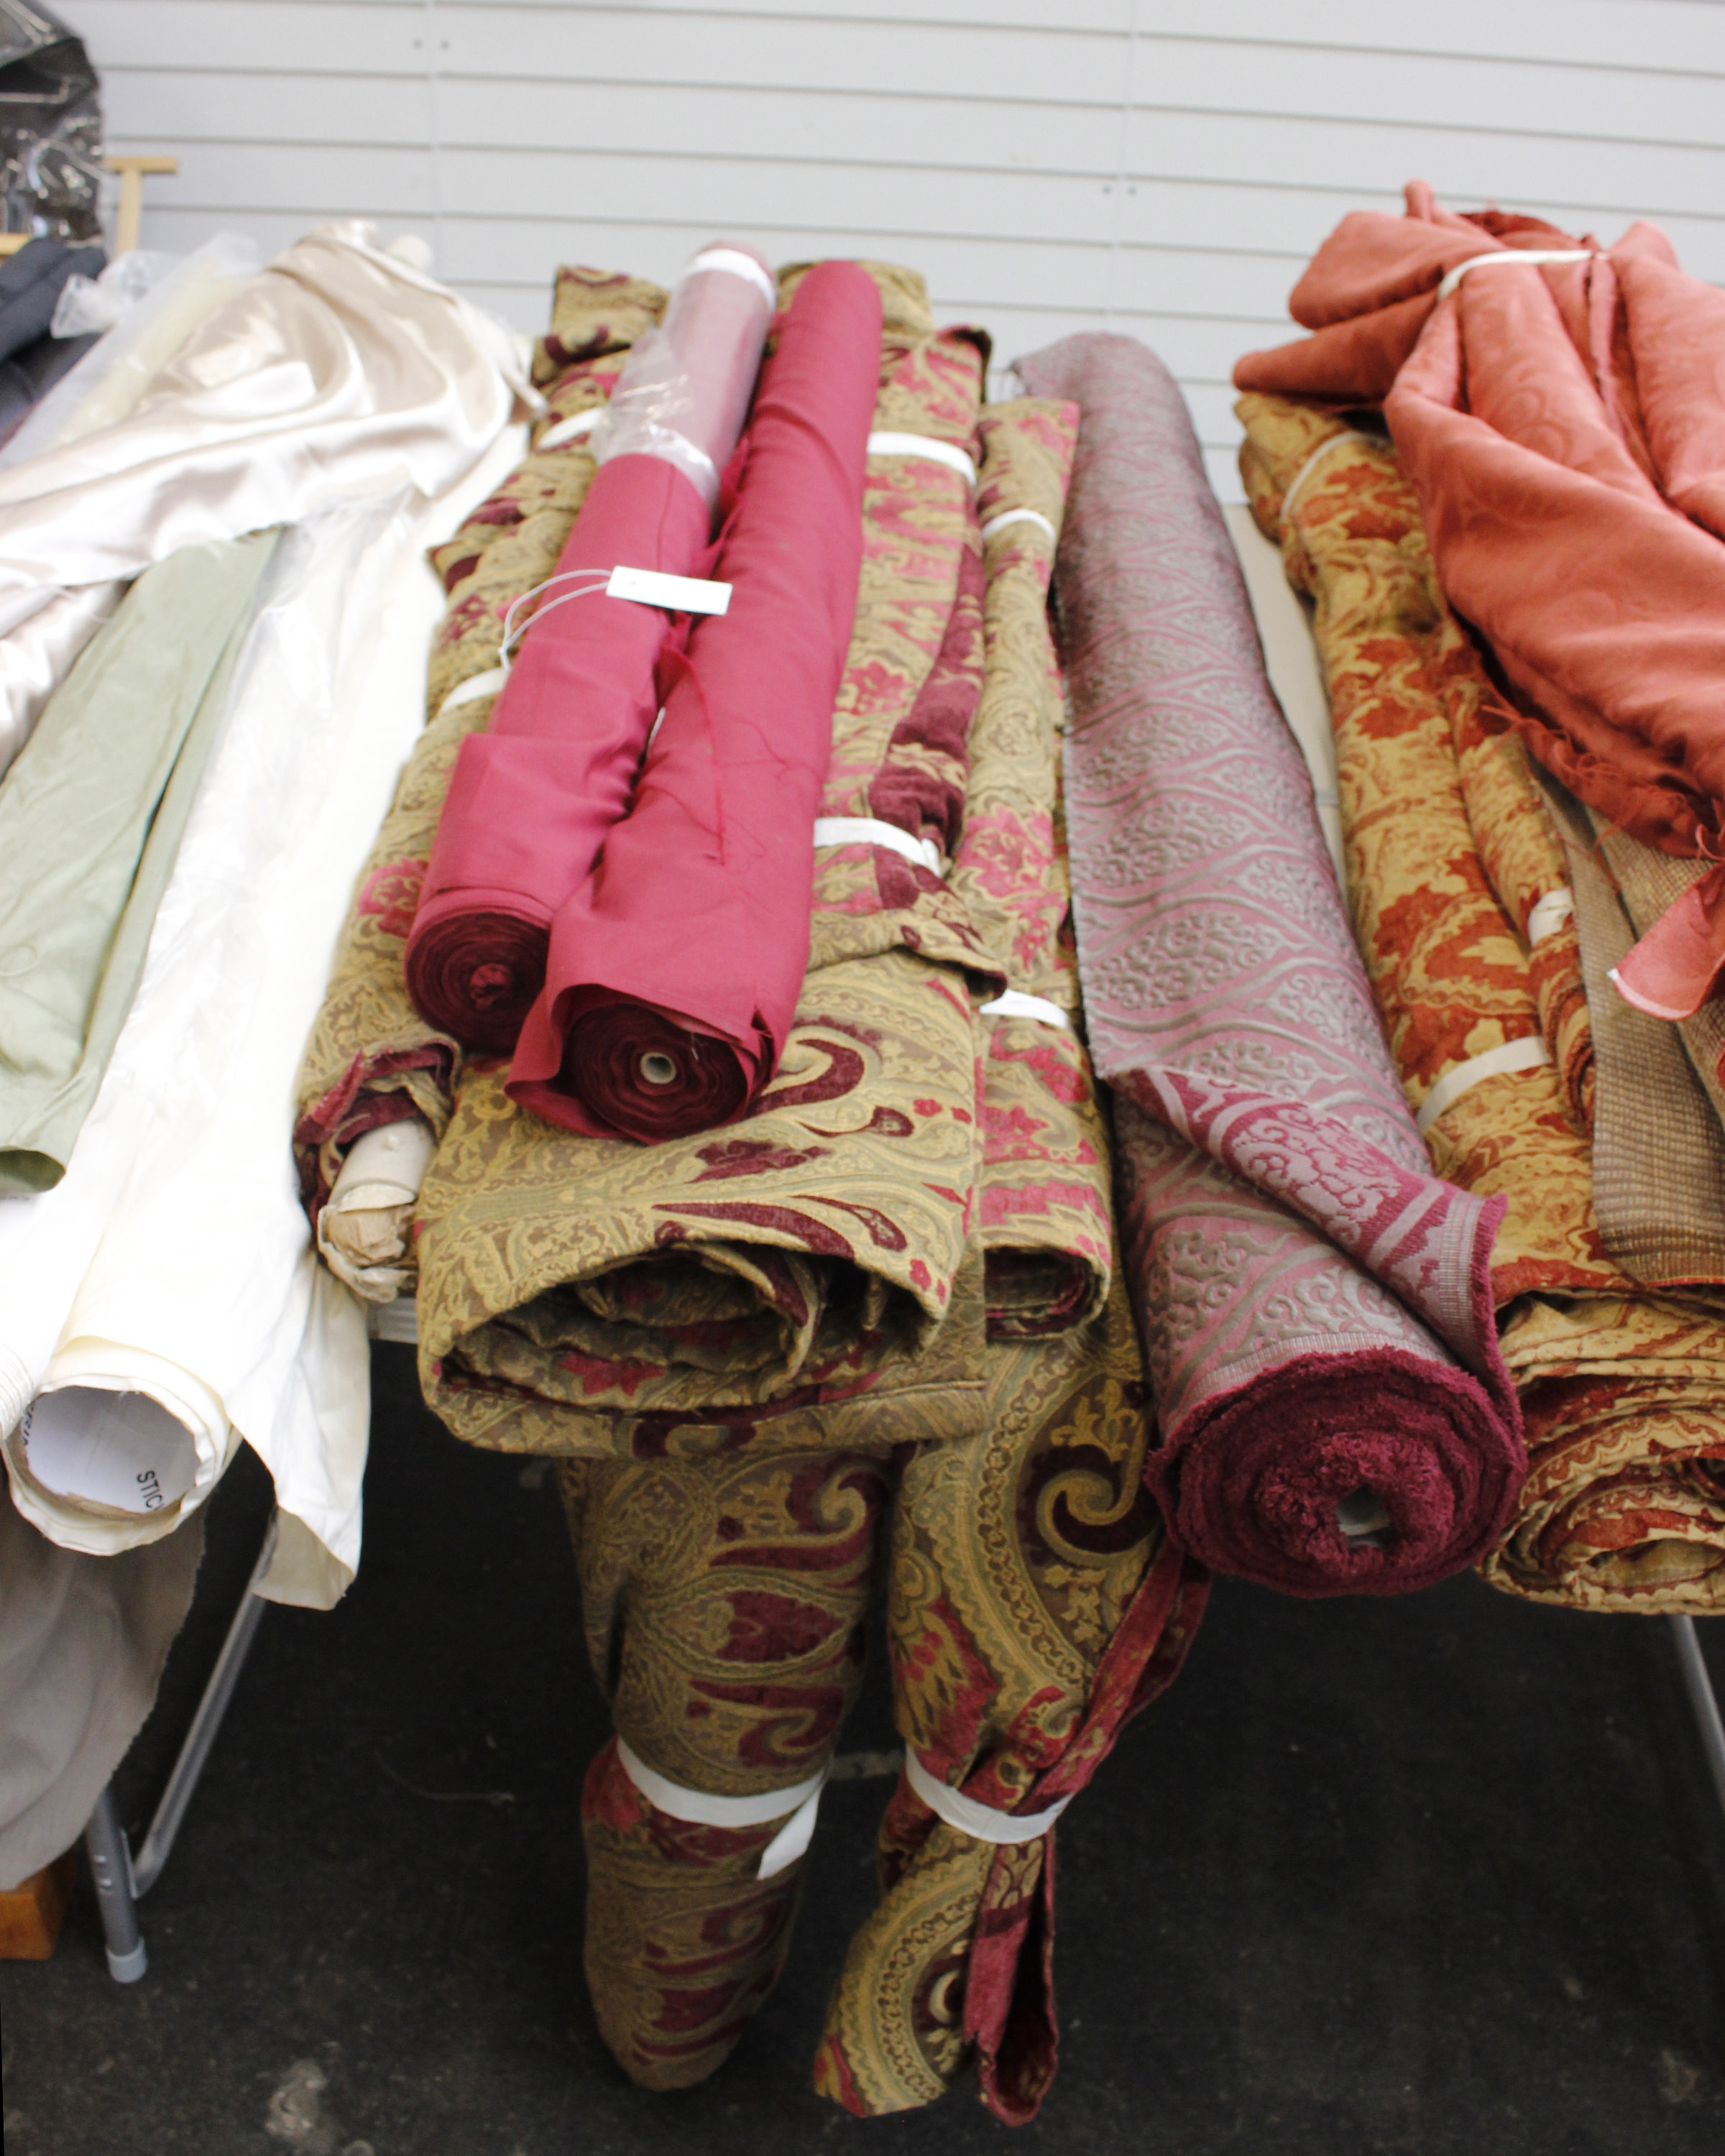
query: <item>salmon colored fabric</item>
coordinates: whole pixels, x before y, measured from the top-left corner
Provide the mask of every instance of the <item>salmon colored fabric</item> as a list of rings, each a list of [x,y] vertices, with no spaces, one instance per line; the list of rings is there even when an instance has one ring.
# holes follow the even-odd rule
[[[815,813],[831,750],[833,702],[844,670],[857,602],[865,446],[875,403],[883,312],[874,280],[856,264],[819,264],[800,285],[758,393],[739,498],[713,573],[733,588],[728,612],[701,619],[665,698],[664,721],[646,755],[630,814],[611,830],[600,865],[562,907],[552,927],[546,986],[525,1024],[510,1078],[511,1096],[562,1128],[649,1142],[733,1121],[771,1077],[788,1031],[809,956]]]
[[[1683,273],[1664,234],[1638,221],[1609,251],[1533,220],[1489,213],[1461,218],[1440,209],[1423,182],[1411,184],[1405,215],[1351,214],[1325,242],[1291,295],[1291,309],[1312,338],[1241,360],[1235,376],[1241,389],[1383,408],[1404,469],[1413,484],[1446,598],[1491,643],[1532,753],[1612,822],[1671,853],[1718,860],[1725,843],[1725,293]],[[1639,943],[1618,974],[1629,999],[1657,1016],[1680,1018],[1699,1008],[1725,973],[1725,867],[1709,872]],[[1525,249],[1584,253],[1584,261],[1472,269],[1441,299],[1443,278],[1471,258]]]
[[[1494,891],[1476,819],[1490,803],[1466,776],[1474,749],[1455,696],[1477,656],[1439,592],[1414,495],[1386,443],[1338,437],[1296,487],[1334,418],[1278,398],[1249,395],[1238,408],[1248,433],[1240,466],[1255,519],[1281,547],[1291,583],[1309,597],[1334,721],[1348,897],[1363,959],[1410,1106],[1427,1112],[1425,1141],[1436,1171],[1470,1194],[1508,1199],[1491,1261],[1502,1350],[1522,1404],[1529,1470],[1508,1522],[1480,1568],[1494,1586],[1530,1598],[1584,1609],[1714,1611],[1725,1605],[1725,1330],[1713,1303],[1651,1292],[1620,1270],[1603,1243],[1594,1201],[1595,1158],[1551,1065],[1467,1070],[1473,1061],[1539,1035],[1533,970],[1514,916]]]

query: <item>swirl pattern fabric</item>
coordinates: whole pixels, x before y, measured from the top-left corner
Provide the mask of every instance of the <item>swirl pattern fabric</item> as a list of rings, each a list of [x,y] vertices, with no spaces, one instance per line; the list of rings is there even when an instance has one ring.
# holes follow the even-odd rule
[[[929,1774],[968,1799],[1007,1815],[1043,1812],[1083,1789],[1128,1720],[1173,1680],[1202,1612],[1208,1576],[1168,1536],[1142,1476],[1151,1431],[1142,1351],[1122,1281],[1102,1312],[1058,1339],[990,1346],[987,1435],[971,1445],[918,1450],[906,1459],[892,1514],[888,1627],[898,1728]],[[880,1902],[854,1940],[829,2010],[814,2074],[817,2089],[857,2114],[876,2115],[928,2103],[973,2068],[988,2108],[1008,2123],[1033,2118],[1054,2076],[1057,2042],[1051,1977],[1054,1829],[1015,1845],[981,1841],[937,1816],[901,1775],[880,1832]]]
[[[1079,955],[1093,1056],[1116,1092],[1124,1240],[1156,1394],[1161,1440],[1148,1468],[1182,1541],[1216,1566],[1297,1594],[1404,1591],[1430,1584],[1481,1555],[1499,1532],[1524,1467],[1513,1396],[1497,1351],[1486,1264],[1502,1204],[1471,1199],[1432,1176],[1385,1050],[1323,840],[1302,757],[1266,683],[1247,596],[1178,389],[1154,357],[1127,338],[1084,336],[1019,363],[1029,387],[1077,397],[1085,414],[1056,581],[1073,707],[1065,769]]]
[[[1445,213],[1425,183],[1413,182],[1403,218],[1359,212],[1343,219],[1296,285],[1290,305],[1313,337],[1240,361],[1235,380],[1245,390],[1384,406],[1449,601],[1490,640],[1531,752],[1581,798],[1648,844],[1717,862],[1725,850],[1725,728],[1717,694],[1725,661],[1725,408],[1718,373],[1725,346],[1725,293],[1684,273],[1659,228],[1637,221],[1609,251],[1525,217]],[[1625,993],[1651,1014],[1675,1019],[1700,1007],[1725,972],[1725,869],[1714,868],[1643,940],[1619,973]],[[1576,252],[1585,259],[1506,270],[1494,262],[1443,290],[1448,274],[1469,258],[1520,249]]]
[[[712,1461],[575,1462],[560,1471],[578,1564],[589,1652],[621,1738],[657,1773],[683,1788],[723,1796],[756,1796],[798,1784],[827,1763],[861,1679],[876,1541],[891,1491],[885,1463],[826,1451]],[[601,2035],[630,2076],[649,2088],[686,2087],[716,2071],[768,1994],[784,1964],[803,1869],[800,1859],[765,1881],[756,1875],[776,1825],[738,1829],[694,1825],[662,1813],[627,1776],[613,1740],[593,1762],[581,1804],[588,1863],[585,1968]]]
[[[1486,1075],[1454,1096],[1425,1132],[1434,1165],[1463,1189],[1507,1199],[1491,1265],[1503,1356],[1521,1396],[1530,1468],[1514,1510],[1481,1568],[1492,1584],[1531,1598],[1583,1608],[1635,1610],[1725,1607],[1725,1423],[1717,1407],[1725,1378],[1725,1324],[1637,1286],[1605,1251],[1593,1203],[1591,1150],[1548,1064]],[[1478,662],[1439,590],[1416,498],[1388,444],[1338,441],[1284,510],[1287,490],[1329,419],[1277,398],[1243,399],[1247,437],[1240,466],[1259,524],[1281,545],[1291,581],[1310,597],[1334,716],[1350,901],[1359,947],[1409,1104],[1421,1107],[1444,1079],[1491,1048],[1538,1035],[1539,1019],[1527,950],[1491,888],[1473,831],[1443,685],[1453,666]]]

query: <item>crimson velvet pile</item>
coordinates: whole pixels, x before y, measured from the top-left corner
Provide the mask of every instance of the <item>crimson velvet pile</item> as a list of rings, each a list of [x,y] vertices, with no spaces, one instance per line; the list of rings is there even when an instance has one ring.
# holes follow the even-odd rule
[[[1056,583],[1071,706],[1065,752],[1067,819],[1081,970],[1095,1069],[1114,1086],[1121,1224],[1161,1426],[1148,1473],[1179,1538],[1212,1564],[1296,1594],[1406,1591],[1429,1584],[1481,1556],[1500,1530],[1525,1470],[1517,1405],[1497,1347],[1487,1259],[1503,1201],[1472,1199],[1432,1175],[1388,1054],[1319,825],[1304,761],[1266,681],[1248,598],[1178,387],[1153,355],[1127,338],[1084,335],[1019,363],[1033,393],[1076,398],[1083,416]]]
[[[627,817],[613,829],[598,865],[561,909],[552,928],[547,982],[522,1029],[507,1090],[519,1103],[568,1130],[650,1142],[734,1121],[771,1077],[789,1029],[808,963],[815,816],[831,751],[832,715],[855,613],[861,557],[861,497],[883,317],[875,282],[855,264],[824,262],[800,283],[757,397],[737,504],[721,540],[714,575],[732,588],[727,613],[701,619],[674,678]]]
[[[1241,360],[1234,376],[1240,388],[1351,407],[1382,404],[1403,470],[1413,484],[1445,596],[1490,643],[1530,752],[1611,824],[1666,852],[1719,862],[1725,829],[1725,293],[1683,273],[1663,232],[1638,221],[1610,250],[1526,216],[1445,212],[1425,182],[1409,183],[1404,216],[1353,213],[1325,241],[1291,296],[1291,311],[1312,336]],[[1645,1012],[1670,1019],[1688,1016],[1715,990],[1725,966],[1725,865],[1717,865],[1681,896],[1616,969],[1620,988]]]
[[[596,410],[599,467],[495,706],[490,727],[462,742],[405,955],[407,980],[416,1006],[432,1024],[474,1050],[509,1055],[543,981],[553,916],[589,873],[611,828],[625,814],[661,695],[664,659],[686,638],[687,618],[603,594],[604,583],[619,564],[684,578],[704,575],[711,560],[710,522],[722,467],[734,450],[773,311],[771,273],[753,254],[727,249],[699,254],[672,294],[663,328],[649,331],[629,354],[608,412]]]

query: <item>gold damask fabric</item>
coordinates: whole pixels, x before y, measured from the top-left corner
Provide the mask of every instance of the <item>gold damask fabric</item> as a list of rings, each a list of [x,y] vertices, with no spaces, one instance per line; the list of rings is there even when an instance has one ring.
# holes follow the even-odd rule
[[[1142,1353],[1123,1285],[1096,1317],[1056,1339],[989,1346],[987,1436],[970,1445],[918,1449],[906,1457],[893,1508],[887,1617],[897,1722],[906,1741],[935,1779],[999,1812],[1034,1814],[1082,1789],[1128,1719],[1173,1680],[1202,1610],[1207,1577],[1168,1537],[1142,1476],[1151,1427]],[[870,2116],[928,2103],[973,2067],[984,2102],[1009,2123],[1032,2118],[1053,2076],[1057,2041],[1051,1984],[1053,1830],[1017,1845],[979,1840],[939,1819],[902,1777],[885,1815],[879,1846],[882,1901],[851,1944],[817,2058],[816,2087],[853,2112]]]
[[[1487,875],[1474,816],[1500,837],[1509,824],[1482,783],[1483,743],[1454,720],[1455,677],[1476,672],[1477,655],[1438,591],[1415,500],[1386,443],[1339,439],[1307,473],[1285,516],[1283,499],[1315,449],[1341,429],[1331,415],[1255,394],[1238,407],[1248,433],[1240,465],[1257,521],[1281,546],[1291,582],[1312,598],[1334,717],[1349,895],[1356,934],[1409,1100],[1417,1111],[1446,1074],[1492,1048],[1545,1034],[1527,947]],[[1508,1199],[1491,1265],[1502,1352],[1522,1399],[1531,1472],[1506,1533],[1481,1570],[1507,1590],[1579,1608],[1634,1610],[1725,1609],[1725,1322],[1703,1301],[1685,1315],[1629,1276],[1604,1249],[1593,1199],[1593,1149],[1553,1065],[1490,1075],[1461,1092],[1429,1127],[1426,1143],[1439,1172],[1466,1190]],[[1533,868],[1500,868],[1510,898],[1553,873],[1535,848]]]
[[[429,1025],[413,1006],[403,981],[403,953],[461,738],[487,725],[495,696],[478,697],[444,713],[443,704],[465,681],[496,669],[508,607],[552,572],[597,466],[583,438],[547,450],[535,450],[431,557],[449,598],[428,666],[428,728],[416,744],[366,864],[296,1085],[295,1147],[303,1193],[315,1222],[351,1144],[367,1130],[417,1112],[440,1137],[449,1120],[463,1052],[458,1042]],[[660,287],[598,271],[567,268],[558,272],[552,331],[536,346],[533,373],[550,409],[538,432],[609,398],[631,341],[656,319],[668,296]]]
[[[649,1768],[680,1788],[726,1796],[757,1796],[802,1782],[826,1764],[860,1681],[876,1539],[891,1488],[885,1463],[826,1451],[685,1460],[571,1462],[560,1471],[580,1575],[589,1651],[619,1735]],[[613,1739],[593,1760],[582,1798],[588,1872],[585,1968],[603,2039],[633,2079],[650,2088],[686,2087],[716,2069],[777,1980],[788,1947],[803,1866],[801,1859],[763,1882],[756,1873],[780,1822],[745,1830],[693,1825],[660,1811],[629,1779]]]
[[[1051,1004],[1068,1022],[985,1010],[981,1019],[984,1074],[981,1238],[985,1256],[990,1338],[1033,1337],[1080,1322],[1101,1307],[1110,1285],[1111,1146],[1080,1026],[1080,993],[1070,920],[1070,891],[1060,807],[1061,696],[1046,603],[1076,443],[1079,408],[1068,401],[1025,398],[983,408],[978,430],[982,449],[977,506],[986,560],[984,679],[971,736],[971,783],[949,880],[1009,990]]]
[[[818,893],[817,943],[795,1024],[773,1084],[744,1123],[646,1147],[554,1130],[509,1103],[500,1069],[471,1064],[420,1199],[418,1259],[422,1378],[429,1402],[467,1440],[499,1447],[596,1455],[817,1441],[870,1449],[962,1436],[978,1429],[982,1413],[981,1330],[1019,1337],[1079,1322],[1099,1305],[1109,1280],[1109,1154],[1088,1063],[1075,1031],[1002,1014],[978,1019],[973,1004],[1011,977],[1074,1002],[1069,944],[1062,945],[1053,666],[1041,599],[1053,546],[1039,525],[1009,525],[988,545],[990,582],[965,626],[962,551],[952,566],[949,632],[913,645],[879,574],[847,670],[852,716],[838,730],[860,765],[866,733],[876,791],[828,790],[831,814],[865,812],[906,828],[918,803],[952,863],[946,880],[870,845],[826,865]],[[1057,530],[1071,440],[1070,418],[1058,406],[1004,406],[992,417],[984,480],[991,516],[1020,495]],[[904,545],[906,479],[870,486],[865,516],[881,528],[883,559],[898,560]],[[932,431],[949,393],[952,355],[913,348],[931,385],[921,431]],[[907,361],[895,369],[882,413],[904,419]],[[952,783],[966,779],[962,824],[942,819]],[[973,509],[944,525],[957,546],[970,544]]]

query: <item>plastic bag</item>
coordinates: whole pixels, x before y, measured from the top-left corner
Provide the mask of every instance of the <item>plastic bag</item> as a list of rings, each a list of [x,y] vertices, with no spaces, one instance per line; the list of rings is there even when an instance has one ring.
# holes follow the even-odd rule
[[[33,0],[0,0],[0,187],[4,187],[4,228],[61,240],[100,238],[102,129],[98,80],[81,41],[62,20]]]

